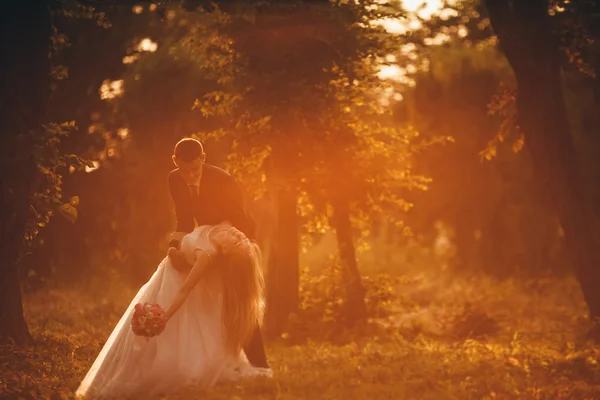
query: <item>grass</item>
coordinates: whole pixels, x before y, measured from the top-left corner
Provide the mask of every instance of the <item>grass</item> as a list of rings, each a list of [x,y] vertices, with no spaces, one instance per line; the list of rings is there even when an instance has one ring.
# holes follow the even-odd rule
[[[352,331],[327,330],[328,320],[312,321],[312,331],[306,332],[302,314],[282,339],[268,344],[267,349],[276,378],[241,382],[205,390],[185,388],[168,399],[409,399],[600,399],[600,348],[584,340],[583,335],[587,326],[583,302],[576,283],[571,278],[496,282],[486,277],[466,278],[445,273],[428,275],[414,273],[397,279],[386,278],[387,292],[395,292],[395,297],[383,299],[386,310]],[[0,347],[0,399],[57,399],[70,398],[136,290],[123,284],[105,284],[100,290],[96,284],[73,288],[49,289],[25,296],[25,313],[35,342],[24,348],[7,344]]]

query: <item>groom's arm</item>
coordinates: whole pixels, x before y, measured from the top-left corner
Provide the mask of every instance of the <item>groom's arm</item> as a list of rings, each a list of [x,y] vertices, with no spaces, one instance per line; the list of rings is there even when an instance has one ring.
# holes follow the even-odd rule
[[[183,193],[178,186],[178,179],[182,179],[176,174],[180,173],[176,170],[170,172],[168,180],[170,193],[175,208],[176,218],[176,232],[191,232],[194,228],[194,218],[191,210],[185,207],[185,200],[183,197]],[[169,241],[169,246],[179,248],[179,242],[176,238]]]
[[[243,195],[239,186],[232,176],[224,187],[224,194],[228,217],[233,225],[245,234],[250,239],[256,241],[256,222],[245,206]]]

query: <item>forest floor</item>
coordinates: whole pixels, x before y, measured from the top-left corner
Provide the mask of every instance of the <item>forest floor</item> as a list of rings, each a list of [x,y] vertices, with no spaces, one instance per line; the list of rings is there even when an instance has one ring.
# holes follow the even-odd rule
[[[335,334],[302,333],[301,323],[279,340],[267,342],[267,350],[274,372],[274,378],[251,380],[204,390],[188,388],[167,398],[172,399],[414,399],[600,399],[600,347],[585,341],[586,320],[585,308],[577,285],[572,278],[496,281],[483,277],[467,278],[438,274],[434,276],[404,277],[393,281],[395,298],[384,300],[389,312],[352,331],[339,331]],[[55,399],[70,398],[137,289],[112,283],[102,288],[88,286],[46,289],[25,295],[24,302],[26,316],[34,341],[28,346],[0,345],[0,399]]]

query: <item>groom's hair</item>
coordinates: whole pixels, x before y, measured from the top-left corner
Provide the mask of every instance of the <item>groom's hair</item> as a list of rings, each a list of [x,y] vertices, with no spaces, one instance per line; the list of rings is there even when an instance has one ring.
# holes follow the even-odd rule
[[[203,146],[200,141],[196,140],[197,139],[187,137],[180,140],[175,146],[174,150],[174,154],[175,158],[181,160],[185,162],[190,162],[196,159],[201,157],[204,153]]]

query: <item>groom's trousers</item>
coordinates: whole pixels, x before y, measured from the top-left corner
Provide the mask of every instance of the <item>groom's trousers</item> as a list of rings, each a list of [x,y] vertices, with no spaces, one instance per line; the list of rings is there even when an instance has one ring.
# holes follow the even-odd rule
[[[258,321],[250,340],[247,345],[243,349],[249,361],[253,366],[261,368],[270,368],[266,357],[261,331]]]

